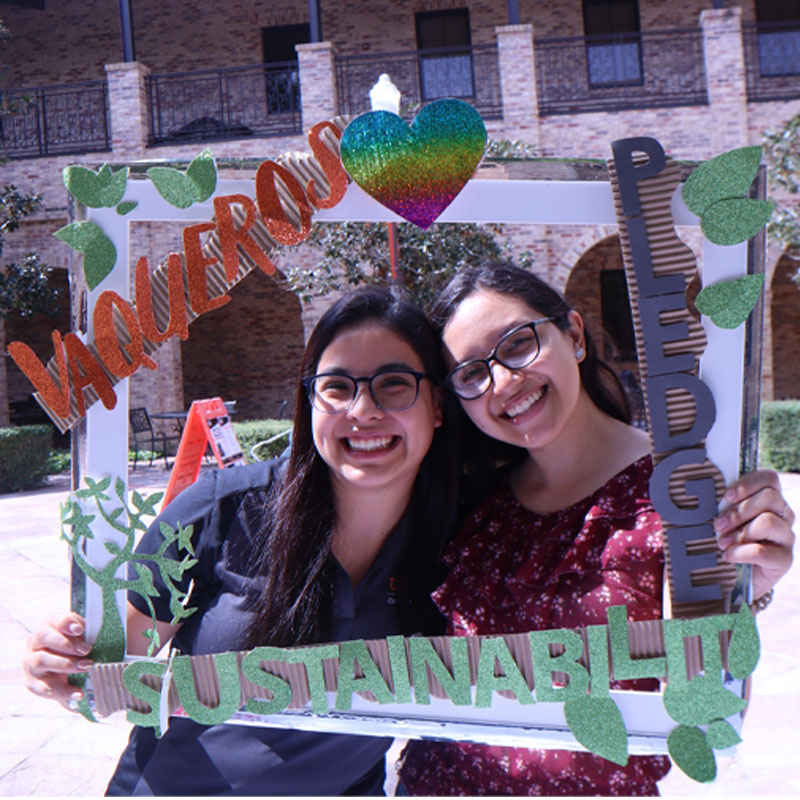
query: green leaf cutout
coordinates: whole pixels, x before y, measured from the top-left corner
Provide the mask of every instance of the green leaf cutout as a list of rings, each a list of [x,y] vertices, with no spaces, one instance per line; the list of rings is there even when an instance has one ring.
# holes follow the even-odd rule
[[[702,314],[708,316],[716,326],[725,329],[735,329],[745,322],[757,302],[763,287],[764,279],[763,275],[747,275],[736,279],[713,284],[702,289],[695,299],[695,305]]]
[[[664,706],[672,719],[684,725],[699,725],[708,724],[716,719],[728,717],[742,710],[746,705],[746,701],[722,686],[721,677],[704,676],[700,675],[692,679],[684,689],[676,690],[669,683],[665,688],[663,700]]]
[[[134,201],[125,201],[116,206],[116,210],[117,214],[123,216],[129,213],[133,210],[138,206],[138,202]]]
[[[114,244],[97,224],[89,221],[70,223],[52,234],[83,255],[83,268],[85,277],[90,289],[95,289],[112,270],[116,262],[117,253]]]
[[[147,172],[156,189],[165,201],[178,208],[188,208],[196,202],[203,202],[211,196],[216,188],[217,174],[215,162],[209,150],[205,150],[190,163],[185,173],[171,167],[151,167]]]
[[[755,177],[762,158],[762,148],[758,146],[748,146],[723,153],[699,165],[690,175],[686,181],[682,192],[684,202],[695,215],[702,217],[709,208],[719,201],[734,198],[745,198]]]
[[[769,201],[744,198],[734,198],[719,201],[707,209],[701,217],[701,229],[708,240],[718,245],[729,246],[741,243],[755,235],[768,221],[775,205]]]
[[[197,201],[202,202],[208,199],[213,193],[216,187],[217,179],[217,172],[215,162],[209,149],[206,149],[192,161],[186,171],[186,175],[195,185],[197,192]]]
[[[709,745],[704,734],[700,729],[693,727],[687,727],[682,725],[672,731],[667,738],[667,742],[669,754],[674,762],[686,775],[696,781],[703,783],[712,782],[716,776],[716,763],[713,751]]]
[[[126,188],[129,172],[128,166],[113,173],[108,165],[104,164],[96,173],[88,168],[77,165],[71,165],[64,168],[62,172],[62,179],[70,194],[87,207],[96,208],[116,206],[122,199]]]
[[[725,720],[721,719],[713,721],[709,726],[706,734],[708,744],[714,749],[725,749],[733,746],[741,742],[741,738],[734,728]]]
[[[185,174],[174,168],[168,167],[152,167],[146,171],[157,191],[166,202],[175,207],[183,209],[190,207],[197,200],[197,191],[194,184]]]
[[[743,679],[752,674],[758,662],[760,654],[760,642],[753,612],[747,604],[743,604],[738,612],[733,628],[728,655],[728,668],[731,675],[737,679]]]
[[[622,766],[626,765],[628,760],[627,739],[627,731],[621,713],[613,700],[609,697],[599,698],[584,695],[564,701],[565,717],[571,731],[578,742],[593,753]]]

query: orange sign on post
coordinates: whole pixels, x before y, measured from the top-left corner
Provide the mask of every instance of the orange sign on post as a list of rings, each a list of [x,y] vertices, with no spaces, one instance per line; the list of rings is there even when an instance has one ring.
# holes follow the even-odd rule
[[[221,398],[217,397],[208,399],[194,401],[191,406],[179,445],[163,504],[164,507],[176,496],[195,481],[199,473],[206,446],[210,446],[220,468],[227,468],[246,464],[245,459],[230,421],[230,415]]]

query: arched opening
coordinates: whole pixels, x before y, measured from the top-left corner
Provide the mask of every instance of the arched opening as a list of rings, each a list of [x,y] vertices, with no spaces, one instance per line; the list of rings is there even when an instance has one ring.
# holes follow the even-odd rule
[[[791,279],[797,274],[800,263],[783,254],[778,262],[773,276],[771,309],[772,325],[773,371],[773,398],[776,400],[800,398],[800,373],[796,361],[797,344],[800,339],[800,286]]]
[[[184,399],[187,408],[195,399],[219,396],[226,400],[236,400],[236,421],[292,415],[295,384],[304,347],[304,334],[300,301],[294,293],[281,289],[275,280],[255,272],[230,292],[230,303],[198,318],[191,326],[191,334],[181,349]]]
[[[583,254],[572,269],[564,292],[569,303],[580,311],[586,326],[597,344],[602,357],[612,366],[620,377],[628,394],[635,425],[646,427],[646,416],[643,405],[633,324],[619,238],[613,235],[596,244]]]

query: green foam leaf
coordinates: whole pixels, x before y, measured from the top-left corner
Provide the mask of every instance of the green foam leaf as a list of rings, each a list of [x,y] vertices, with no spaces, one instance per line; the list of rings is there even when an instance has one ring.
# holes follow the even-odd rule
[[[681,725],[669,734],[667,741],[669,754],[676,765],[689,777],[696,781],[707,784],[716,778],[716,764],[713,752],[707,741],[703,732],[698,728]]]
[[[117,252],[113,243],[96,223],[89,221],[73,222],[52,234],[66,243],[73,249],[83,254],[83,265],[84,273],[87,283],[91,289],[95,289],[112,270],[116,262]]]
[[[683,686],[687,688],[676,689],[669,683],[665,688],[663,700],[665,709],[675,721],[685,725],[697,725],[708,724],[716,719],[728,717],[742,710],[746,705],[745,700],[722,686],[721,677],[699,675]]]
[[[129,167],[124,167],[112,175],[110,169],[108,170],[109,179],[107,183],[103,185],[100,191],[100,199],[103,207],[113,207],[120,203],[125,192],[129,171]]]
[[[172,206],[183,209],[188,208],[198,199],[198,191],[195,184],[182,172],[170,167],[152,167],[146,171],[156,189],[163,199]]]
[[[118,204],[116,208],[116,211],[119,215],[123,216],[131,212],[138,206],[138,202],[134,201],[126,201]]]
[[[741,742],[741,738],[734,728],[725,719],[720,719],[713,722],[709,725],[706,735],[709,745],[715,749],[725,749],[733,746]]]
[[[215,162],[209,149],[206,149],[191,162],[186,172],[186,176],[192,181],[196,188],[196,200],[200,202],[207,200],[213,193],[216,187],[217,179],[217,172]]]
[[[584,696],[567,699],[564,704],[564,711],[567,723],[576,740],[590,751],[612,762],[625,766],[628,760],[627,739],[627,730],[622,716],[615,702],[610,697],[604,698]]]
[[[719,201],[734,198],[745,198],[761,162],[762,148],[758,146],[748,146],[723,153],[698,166],[691,174],[685,183],[682,192],[684,201],[689,209],[696,215],[702,217],[708,208]]]
[[[699,312],[709,317],[716,326],[725,329],[735,329],[745,322],[758,300],[763,287],[764,279],[763,275],[747,275],[736,279],[713,284],[702,289],[695,299],[695,304]]]
[[[760,654],[760,641],[753,613],[748,604],[743,604],[737,614],[732,633],[728,655],[728,668],[731,675],[737,679],[743,679],[752,674],[758,662]]]
[[[203,202],[211,196],[216,188],[217,178],[216,164],[209,150],[205,150],[190,163],[185,173],[171,167],[153,167],[148,169],[147,173],[159,193],[166,202],[178,208],[188,208],[196,202]]]
[[[701,218],[701,228],[707,239],[717,245],[730,246],[746,241],[753,236],[768,222],[774,207],[773,203],[769,201],[744,198],[733,198],[719,201],[705,210]]]
[[[78,201],[91,208],[112,207],[120,202],[125,192],[129,171],[128,166],[113,173],[108,165],[104,164],[96,173],[88,168],[77,165],[71,165],[64,168],[62,172],[62,179],[67,189]]]

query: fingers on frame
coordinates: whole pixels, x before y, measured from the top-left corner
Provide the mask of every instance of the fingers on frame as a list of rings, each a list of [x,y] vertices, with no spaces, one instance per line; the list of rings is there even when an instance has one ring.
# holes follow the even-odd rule
[[[794,513],[781,493],[780,488],[770,487],[763,487],[756,492],[737,502],[720,515],[729,521],[731,529],[739,528],[755,521],[762,515],[769,514],[787,524],[790,529],[794,522]]]
[[[777,473],[771,470],[758,470],[745,474],[728,486],[728,491],[733,491],[735,494],[734,502],[739,501],[760,491],[767,488],[773,489],[780,494],[781,490],[780,483]]]

